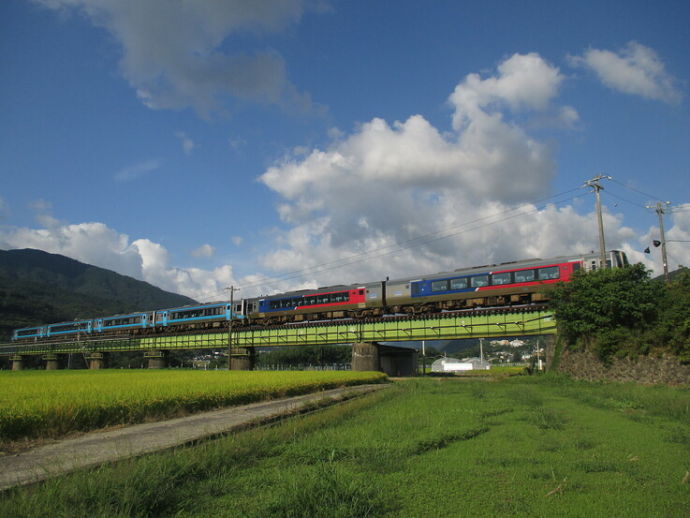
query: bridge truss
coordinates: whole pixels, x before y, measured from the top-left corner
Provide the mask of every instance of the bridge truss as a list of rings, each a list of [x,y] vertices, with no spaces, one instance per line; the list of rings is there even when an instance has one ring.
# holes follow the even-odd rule
[[[369,342],[382,342],[425,341],[474,338],[502,338],[556,334],[556,324],[553,314],[546,306],[526,306],[517,308],[480,309],[415,316],[399,316],[370,320],[342,320],[326,322],[316,322],[265,327],[235,327],[229,342],[227,329],[208,330],[173,334],[162,334],[143,336],[111,337],[80,336],[71,340],[47,341],[0,346],[0,356],[129,351],[156,351],[176,349],[214,349],[232,347],[252,348],[257,347],[322,345]]]

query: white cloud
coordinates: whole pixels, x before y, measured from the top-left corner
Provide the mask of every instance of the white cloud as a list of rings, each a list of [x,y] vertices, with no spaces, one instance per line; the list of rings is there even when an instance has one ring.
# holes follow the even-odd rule
[[[495,75],[483,79],[472,73],[459,83],[449,98],[453,111],[453,132],[442,133],[419,114],[392,125],[381,119],[372,119],[348,135],[339,132],[329,148],[289,154],[261,175],[261,181],[283,197],[277,211],[288,227],[277,240],[278,248],[262,257],[264,266],[275,271],[307,271],[303,279],[313,285],[341,282],[360,282],[510,260],[582,253],[597,249],[597,228],[593,214],[580,215],[570,206],[537,208],[530,202],[547,195],[556,169],[548,146],[530,136],[510,115],[519,115],[520,120],[551,118],[572,127],[578,120],[576,109],[555,104],[563,76],[537,54],[514,55],[499,65]],[[605,214],[608,246],[634,250],[635,232],[624,226],[620,215]]]
[[[533,110],[544,110],[549,107],[550,101],[555,97],[564,78],[557,68],[550,65],[534,52],[524,55],[516,54],[499,64],[497,76],[481,79],[478,74],[470,74],[455,89],[450,99],[455,108],[453,125],[456,130],[460,129],[466,124],[474,120],[492,105],[507,105],[512,111]]]
[[[176,132],[176,136],[180,141],[183,150],[186,155],[190,155],[196,146],[193,140],[184,132]]]
[[[231,239],[232,243],[236,246],[240,246],[244,241],[244,238],[241,236],[233,236]]]
[[[675,104],[681,100],[682,94],[675,86],[676,80],[666,72],[664,64],[654,50],[636,42],[632,41],[617,53],[607,50],[589,49],[581,56],[571,56],[569,60],[573,66],[581,66],[594,71],[602,82],[610,88],[626,93]]]
[[[121,182],[126,182],[136,180],[158,169],[162,166],[162,160],[158,159],[149,159],[124,168],[115,173],[114,179]]]
[[[549,147],[530,137],[522,128],[506,119],[502,108],[528,115],[533,112],[560,112],[552,104],[563,78],[557,70],[535,54],[515,55],[499,65],[497,75],[482,80],[475,74],[468,75],[455,89],[449,100],[453,108],[453,132],[444,135],[420,115],[410,116],[406,121],[390,124],[379,118],[363,124],[348,136],[341,133],[328,149],[289,155],[265,172],[260,180],[284,198],[278,210],[282,219],[292,227],[279,250],[265,256],[265,264],[271,268],[298,269],[348,255],[382,247],[396,247],[414,237],[474,220],[478,214],[490,214],[547,194],[555,168]],[[416,264],[418,271],[433,271],[434,265],[472,264],[465,245],[477,246],[481,241],[475,233],[473,238],[439,241],[379,262],[381,272],[408,271]],[[495,243],[476,255],[477,261],[485,261]],[[568,117],[573,120],[577,113],[570,108]],[[451,262],[443,258],[454,256]]]
[[[167,0],[33,0],[50,8],[83,13],[93,24],[106,28],[122,47],[121,72],[135,90],[140,100],[149,107],[159,109],[192,107],[205,116],[223,104],[224,98],[229,97],[280,104],[306,110],[312,109],[309,96],[300,92],[288,81],[283,58],[274,51],[260,47],[258,41],[263,33],[279,31],[299,21],[308,4],[305,0],[284,0],[277,2],[270,0],[226,0],[219,2]],[[248,52],[231,52],[223,45],[230,36],[238,33],[257,36],[257,48]]]
[[[199,258],[205,258],[212,257],[215,253],[215,248],[209,244],[205,244],[191,252],[192,256]]]

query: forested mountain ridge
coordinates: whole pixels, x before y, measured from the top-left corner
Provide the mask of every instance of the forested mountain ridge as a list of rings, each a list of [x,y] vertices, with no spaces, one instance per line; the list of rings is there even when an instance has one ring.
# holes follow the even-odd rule
[[[0,340],[6,341],[14,328],[131,312],[181,306],[196,303],[192,298],[168,292],[142,281],[59,255],[32,249],[0,250]]]

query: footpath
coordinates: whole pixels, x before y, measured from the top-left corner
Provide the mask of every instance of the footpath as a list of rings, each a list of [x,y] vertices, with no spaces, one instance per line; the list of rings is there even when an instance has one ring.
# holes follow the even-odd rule
[[[71,472],[192,443],[274,420],[279,417],[297,414],[314,405],[333,403],[383,388],[388,385],[379,384],[344,387],[303,395],[226,408],[163,421],[133,425],[113,430],[89,432],[77,438],[60,440],[54,443],[34,448],[17,454],[0,457],[0,491],[16,486],[30,484]]]

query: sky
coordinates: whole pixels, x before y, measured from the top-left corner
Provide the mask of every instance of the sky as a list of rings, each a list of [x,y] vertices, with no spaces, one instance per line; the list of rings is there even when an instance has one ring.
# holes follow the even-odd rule
[[[599,249],[594,194],[584,183],[600,174],[606,247],[620,249],[658,274],[662,272],[657,212],[647,207],[662,202],[670,268],[690,264],[690,32],[690,1],[499,1],[227,0],[223,2],[166,0],[2,0],[0,8],[0,249],[36,248],[100,266],[203,301],[228,299],[228,286],[240,289],[237,298],[304,288],[392,279],[519,259],[571,255]]]

